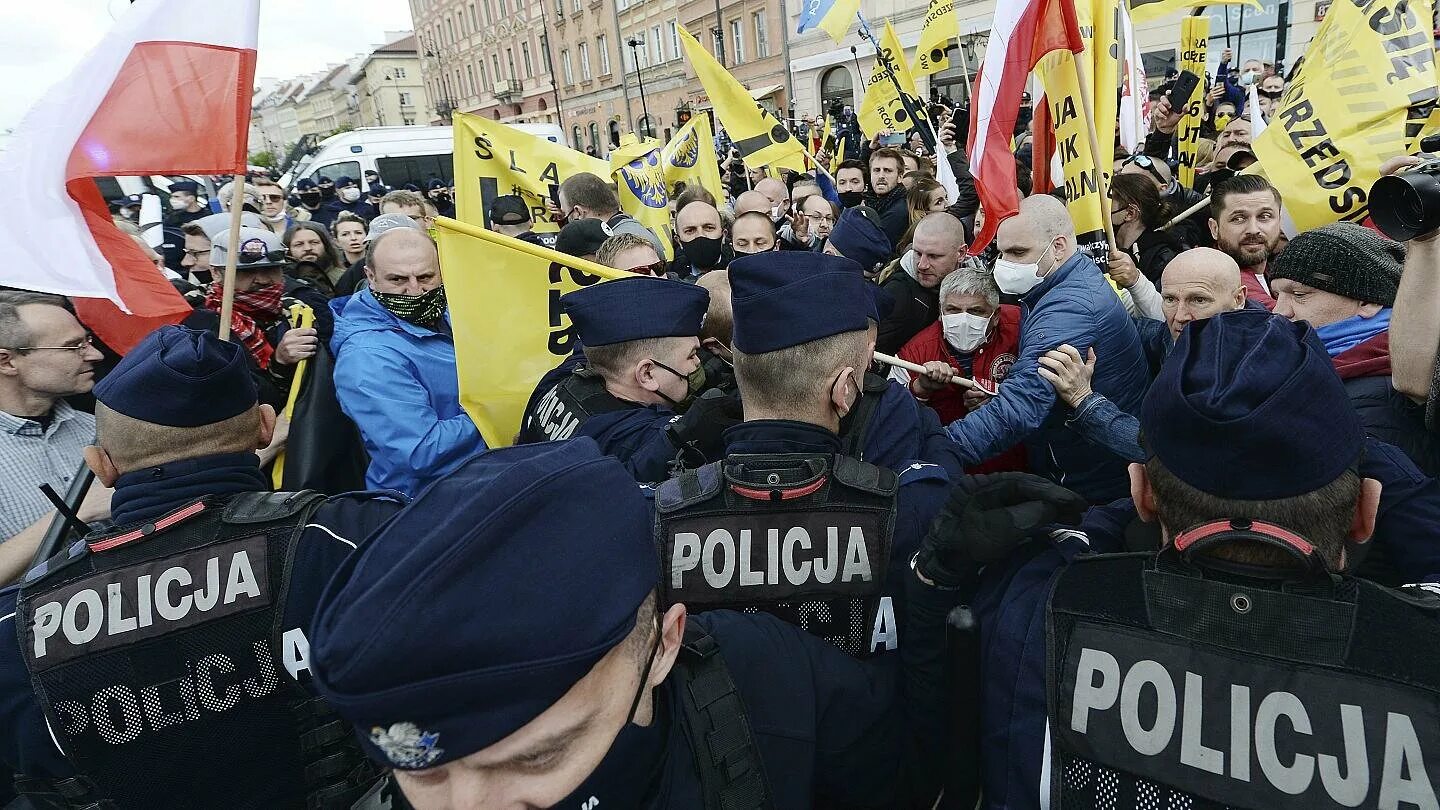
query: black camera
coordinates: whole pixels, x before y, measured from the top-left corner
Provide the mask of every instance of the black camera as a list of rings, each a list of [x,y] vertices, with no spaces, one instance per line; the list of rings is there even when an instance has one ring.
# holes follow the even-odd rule
[[[1432,157],[1424,162],[1407,168],[1401,174],[1382,176],[1371,188],[1369,202],[1372,220],[1382,233],[1394,240],[1404,242],[1440,228],[1440,158]],[[1432,136],[1421,140],[1421,150],[1428,152],[1440,151],[1440,136]]]

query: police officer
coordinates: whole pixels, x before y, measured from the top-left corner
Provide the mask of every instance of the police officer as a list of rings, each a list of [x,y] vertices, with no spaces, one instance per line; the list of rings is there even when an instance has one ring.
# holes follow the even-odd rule
[[[520,442],[533,442],[591,435],[605,452],[621,460],[641,483],[667,479],[670,465],[684,448],[693,451],[692,467],[719,455],[719,437],[725,426],[738,420],[738,398],[721,396],[706,398],[700,406],[691,405],[705,385],[697,336],[710,299],[705,288],[662,278],[638,276],[589,286],[560,297],[562,309],[570,318],[584,349],[584,363],[539,400],[522,427]],[[734,415],[726,419],[727,406]]]
[[[720,607],[768,610],[860,657],[898,648],[897,605],[906,568],[949,489],[947,472],[935,465],[906,461],[899,473],[843,454],[840,423],[864,400],[862,377],[873,351],[876,319],[872,291],[854,262],[842,257],[793,252],[773,252],[738,258],[728,267],[733,303],[733,356],[746,421],[724,432],[724,460],[663,483],[655,492],[656,532],[667,577],[665,596],[697,610]]]
[[[584,439],[502,448],[475,458],[434,484],[349,559],[328,586],[316,618],[311,658],[320,692],[354,727],[371,756],[393,769],[406,797],[418,810],[457,807],[804,809],[819,799],[850,807],[902,807],[934,788],[922,778],[941,749],[928,705],[899,710],[896,669],[860,662],[770,616],[716,610],[694,617],[656,593],[659,569],[645,500],[624,467]],[[925,616],[932,626],[905,629],[943,653],[943,619],[954,599],[950,591],[916,587],[912,616]],[[931,688],[944,681],[930,670],[914,671]]]
[[[32,570],[18,587],[0,592],[0,759],[18,774],[17,789],[40,808],[348,807],[375,780],[349,736],[308,692],[310,619],[324,582],[359,541],[402,507],[397,495],[325,497],[314,493],[272,493],[254,451],[269,445],[277,419],[271,407],[259,404],[242,348],[202,332],[168,325],[147,336],[96,388],[97,445],[86,450],[86,460],[100,482],[114,488],[112,530],[90,536]]]
[[[1086,555],[1076,540],[1034,548],[1028,557],[990,570],[976,610],[991,639],[985,664],[986,807],[1437,807],[1433,776],[1440,767],[1440,677],[1433,651],[1440,649],[1439,598],[1416,588],[1389,590],[1348,574],[1354,549],[1370,538],[1381,487],[1357,473],[1365,436],[1341,384],[1311,327],[1262,312],[1240,310],[1193,323],[1182,333],[1142,405],[1141,424],[1150,460],[1130,465],[1131,489],[1142,518],[1159,521],[1166,544],[1156,554]]]

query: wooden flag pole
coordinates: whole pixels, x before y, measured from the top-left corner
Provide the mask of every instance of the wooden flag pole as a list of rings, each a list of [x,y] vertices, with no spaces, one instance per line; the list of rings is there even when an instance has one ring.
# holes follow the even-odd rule
[[[228,341],[230,337],[233,308],[241,225],[244,202],[245,174],[236,174],[232,183],[230,229],[229,227],[225,270],[223,280],[223,289],[218,336],[221,341]]]
[[[1176,225],[1210,204],[1210,197],[1206,196],[1189,208],[1175,216],[1170,220],[1159,228],[1161,230],[1166,230]]]
[[[1113,255],[1119,253],[1112,224],[1109,214],[1108,190],[1104,181],[1104,167],[1098,147],[1098,133],[1095,118],[1093,95],[1089,65],[1083,54],[1072,54],[1077,73],[1077,79],[1089,137],[1091,154],[1096,174],[1096,186],[1101,197],[1103,212],[1101,218],[1109,252]],[[1110,160],[1113,165],[1113,156]]]
[[[873,355],[875,359],[883,363],[904,369],[916,373],[923,374],[927,371],[923,366],[903,360],[893,356],[876,351]],[[952,376],[950,382],[965,388],[972,388],[976,386],[973,380],[957,376]]]

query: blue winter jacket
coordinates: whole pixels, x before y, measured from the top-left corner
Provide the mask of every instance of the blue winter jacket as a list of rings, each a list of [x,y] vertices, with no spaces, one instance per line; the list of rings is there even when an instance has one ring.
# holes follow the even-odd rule
[[[1096,503],[1105,503],[1128,495],[1126,461],[1105,448],[1092,444],[1064,423],[1070,409],[1058,407],[1054,388],[1038,374],[1038,357],[1064,343],[1073,346],[1083,355],[1093,346],[1098,359],[1091,387],[1128,414],[1136,415],[1149,382],[1149,369],[1136,327],[1096,264],[1084,254],[1075,254],[1021,299],[1022,314],[1019,356],[994,400],[946,427],[968,465],[983,461],[1024,440],[1032,472],[1049,478]]]
[[[335,358],[334,381],[341,408],[357,424],[371,461],[366,476],[367,489],[394,489],[413,496],[426,484],[458,467],[463,461],[487,449],[480,432],[460,406],[454,342],[447,325],[440,333],[402,321],[380,305],[368,288],[329,303],[336,320],[331,346]]]

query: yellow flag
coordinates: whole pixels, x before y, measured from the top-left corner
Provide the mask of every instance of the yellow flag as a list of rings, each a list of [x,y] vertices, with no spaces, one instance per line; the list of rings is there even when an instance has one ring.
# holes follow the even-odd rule
[[[524,408],[539,378],[572,352],[577,338],[568,318],[560,312],[559,296],[582,287],[627,274],[449,218],[437,219],[438,244],[454,336],[461,403],[491,448],[509,446],[519,431]]]
[[[946,54],[946,47],[958,37],[959,29],[958,17],[955,12],[956,0],[930,0],[916,51],[914,74],[927,75],[948,69],[951,62]]]
[[[1197,7],[1215,5],[1248,5],[1258,11],[1264,11],[1259,0],[1133,0],[1130,4],[1132,22],[1138,25],[1190,10]]]
[[[831,154],[829,170],[832,179],[838,170],[839,164],[843,161],[847,145],[845,136],[841,136],[837,143],[835,151]]]
[[[665,250],[662,258],[669,260],[673,258],[668,192],[661,144],[653,139],[621,146],[611,153],[610,160],[621,209],[656,234]]]
[[[876,62],[857,116],[862,133],[871,138],[885,129],[901,134],[916,125],[910,120],[886,63],[895,71],[901,90],[912,98],[918,110],[918,92],[897,35],[887,19],[879,45],[882,52],[876,56]]]
[[[1339,220],[1359,222],[1369,214],[1368,195],[1378,176],[1378,167],[1385,158],[1413,152],[1439,95],[1433,41],[1431,0],[1373,0],[1358,8],[1354,3],[1334,3],[1307,50],[1306,59],[1294,81],[1288,85],[1263,134],[1253,144],[1264,173],[1279,190],[1296,227],[1303,232]]]
[[[453,116],[454,155],[457,219],[487,228],[490,204],[496,196],[521,195],[530,207],[536,232],[557,231],[558,227],[549,217],[545,203],[559,184],[573,175],[588,172],[603,178],[610,176],[610,168],[605,162],[546,139],[517,130],[487,118],[458,113]]]
[[[1180,69],[1194,74],[1201,79],[1186,108],[1179,124],[1177,132],[1179,144],[1179,168],[1178,179],[1181,185],[1187,188],[1194,188],[1196,161],[1204,108],[1204,79],[1207,68],[1207,51],[1210,23],[1209,16],[1187,16],[1181,22],[1180,57]]]
[[[298,399],[304,384],[306,373],[310,364],[310,359],[302,359],[296,364],[291,382],[290,390],[282,414],[286,420],[292,419]],[[314,320],[314,312],[312,308],[302,303],[296,303],[289,306],[287,313],[287,321],[296,329],[311,328]],[[282,448],[273,461],[272,470],[272,481],[276,490],[283,490],[286,451]]]
[[[1048,54],[1038,65],[1036,71],[1044,88],[1044,97],[1048,105],[1055,132],[1056,149],[1063,169],[1063,183],[1069,211],[1076,227],[1077,243],[1081,249],[1102,263],[1108,252],[1102,217],[1109,216],[1108,200],[1102,197],[1100,180],[1095,169],[1088,128],[1082,103],[1074,55],[1064,50]],[[1056,177],[1056,185],[1061,186],[1061,179]]]
[[[744,157],[746,165],[753,168],[772,164],[804,172],[805,160],[803,146],[778,120],[754,100],[749,92],[704,49],[684,27],[680,26],[678,31],[686,56],[714,106],[714,110],[730,139]]]
[[[707,190],[719,200],[723,200],[726,194],[721,182],[713,135],[708,115],[695,114],[663,148],[662,155],[667,190],[673,192],[677,183],[684,182],[687,187],[699,186]]]
[[[1115,149],[1120,80],[1119,48],[1117,33],[1121,0],[1080,0],[1077,5],[1077,19],[1081,18],[1080,6],[1089,6],[1090,25],[1080,20],[1082,38],[1092,67],[1090,74],[1093,85],[1091,93],[1099,154],[1104,164],[1101,168],[1101,194],[1108,195],[1109,178],[1113,171],[1112,157]]]

